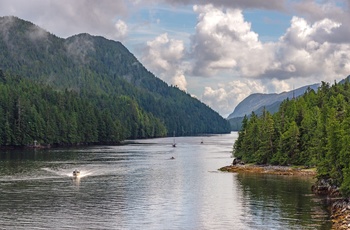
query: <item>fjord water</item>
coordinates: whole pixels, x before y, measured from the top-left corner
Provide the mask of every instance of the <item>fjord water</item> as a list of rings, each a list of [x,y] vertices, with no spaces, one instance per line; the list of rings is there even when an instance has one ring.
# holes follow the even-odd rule
[[[165,138],[146,140],[138,140],[122,146],[101,146],[67,149],[1,151],[0,156],[0,229],[239,229],[330,229],[329,216],[320,198],[313,195],[309,189],[314,179],[296,177],[225,173],[216,170],[231,163],[230,153],[234,141],[237,137],[236,133],[201,137],[176,137],[176,148],[172,147],[173,138]],[[71,174],[74,169],[81,170],[81,177],[75,180]]]

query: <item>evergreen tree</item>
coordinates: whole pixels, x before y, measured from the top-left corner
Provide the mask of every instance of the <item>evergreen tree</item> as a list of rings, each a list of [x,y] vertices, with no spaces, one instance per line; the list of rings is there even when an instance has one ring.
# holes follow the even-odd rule
[[[317,178],[330,179],[334,186],[339,186],[344,196],[350,194],[350,126],[350,107],[348,103],[350,100],[350,92],[349,81],[342,84],[335,83],[332,87],[327,83],[323,82],[317,92],[309,90],[302,96],[292,100],[286,100],[282,102],[279,111],[272,116],[264,111],[261,116],[257,116],[253,113],[250,119],[245,119],[237,140],[234,145],[234,156],[241,157],[244,161],[259,164],[299,165],[317,166]]]

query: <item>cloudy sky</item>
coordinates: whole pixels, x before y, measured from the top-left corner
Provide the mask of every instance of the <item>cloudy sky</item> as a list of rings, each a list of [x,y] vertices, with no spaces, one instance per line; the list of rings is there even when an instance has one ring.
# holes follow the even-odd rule
[[[322,81],[333,83],[350,75],[350,0],[198,0],[49,0],[0,0],[0,16],[15,16],[32,22],[60,37],[65,38],[80,33],[89,33],[93,35],[100,35],[110,39],[121,41],[149,70],[169,84],[175,85],[201,100],[225,117],[232,112],[236,105],[251,93],[278,93]]]

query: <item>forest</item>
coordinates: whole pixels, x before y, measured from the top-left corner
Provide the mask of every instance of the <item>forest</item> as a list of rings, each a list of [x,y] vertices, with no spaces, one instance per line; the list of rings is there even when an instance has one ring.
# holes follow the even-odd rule
[[[272,115],[268,112],[264,111],[262,115],[251,114],[250,118],[245,117],[242,124],[242,128],[239,132],[239,136],[234,145],[233,150],[234,156],[241,159],[246,162],[260,164],[285,165],[301,165],[317,168],[317,178],[330,180],[334,186],[340,187],[340,190],[344,196],[350,195],[350,92],[349,76],[346,81],[341,83],[335,83],[331,87],[329,83],[322,82],[317,92],[309,88],[301,97],[286,100],[282,103],[278,112]]]
[[[117,140],[128,138],[141,138],[170,135],[175,132],[177,136],[222,133],[230,133],[230,124],[216,112],[202,102],[175,86],[170,86],[147,70],[122,43],[97,36],[86,34],[75,35],[66,39],[60,38],[27,21],[22,20],[16,17],[0,17],[0,68],[4,76],[10,79],[20,76],[19,85],[33,87],[26,89],[26,95],[20,95],[22,89],[11,88],[14,80],[10,80],[1,86],[0,94],[4,94],[11,89],[14,96],[10,98],[13,108],[9,109],[9,105],[1,101],[2,113],[14,114],[16,106],[21,108],[21,120],[21,128],[23,128],[24,111],[28,112],[27,108],[32,102],[36,105],[34,113],[39,113],[46,122],[52,122],[51,118],[58,115],[57,119],[77,119],[81,122],[80,118],[73,118],[81,114],[94,114],[91,125],[99,124],[103,125],[106,120],[113,120],[113,130],[119,130],[118,134],[110,134]],[[98,135],[94,130],[90,137],[83,138],[83,134],[77,135],[77,140],[67,138],[62,140],[52,139],[52,135],[41,135],[47,143],[104,141],[109,143],[110,137],[105,139]],[[51,102],[42,97],[40,102],[34,98],[38,96],[36,91],[42,90],[57,98]],[[16,118],[8,117],[9,121],[1,125],[8,124],[15,131]],[[43,109],[46,105],[52,113],[48,118]],[[56,126],[51,126],[52,132],[59,132]],[[7,143],[23,143],[16,141],[4,142]],[[88,127],[81,127],[77,130],[83,130]],[[65,101],[66,105],[60,101]]]
[[[70,91],[59,91],[55,90],[51,87],[38,84],[28,79],[22,78],[18,76],[6,75],[0,70],[0,146],[20,146],[33,145],[34,141],[41,145],[65,145],[88,144],[115,144],[127,138],[144,138],[161,137],[167,135],[167,130],[163,122],[159,119],[141,109],[138,105],[136,101],[126,96],[96,97],[93,99],[82,96]]]

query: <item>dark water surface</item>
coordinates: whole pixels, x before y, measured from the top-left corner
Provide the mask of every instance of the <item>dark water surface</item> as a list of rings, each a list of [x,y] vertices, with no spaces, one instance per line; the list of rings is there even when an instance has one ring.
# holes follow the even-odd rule
[[[204,137],[184,137],[176,138],[177,148],[172,147],[173,138],[167,138],[147,140],[139,140],[131,144],[120,146],[89,147],[74,149],[31,150],[21,151],[0,151],[0,229],[238,229],[330,229],[329,216],[320,198],[313,195],[310,190],[313,178],[305,179],[293,177],[227,173],[218,172],[217,169],[231,163],[230,153],[234,141],[237,137],[236,132],[228,135],[220,135]],[[74,169],[81,169],[81,178],[73,179],[71,174]],[[171,160],[172,155],[175,159]]]

